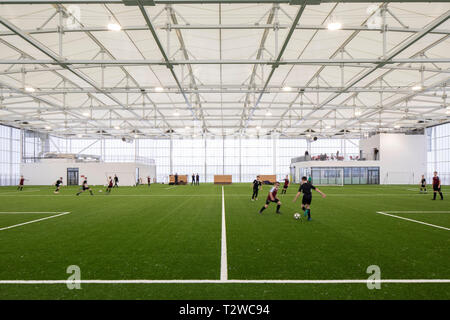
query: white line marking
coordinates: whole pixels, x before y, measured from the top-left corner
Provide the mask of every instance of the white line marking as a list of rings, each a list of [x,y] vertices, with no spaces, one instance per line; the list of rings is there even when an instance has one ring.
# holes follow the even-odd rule
[[[396,218],[405,220],[421,224],[437,228],[442,229],[449,231],[450,231],[450,228],[448,228],[436,225],[431,224],[416,220],[403,217],[390,214],[383,212],[378,212],[376,213],[380,214],[393,217]]]
[[[167,190],[172,189],[177,187],[175,186],[166,188],[163,189]]]
[[[222,221],[221,242],[221,262],[220,281],[224,281],[228,279],[228,275],[227,256],[227,251],[226,234],[226,230],[225,209],[224,188],[222,185]]]
[[[65,212],[58,214],[47,217],[34,220],[18,224],[2,228],[0,228],[0,231],[6,230],[25,225],[38,222],[45,220],[54,218],[71,213],[69,212]]]
[[[366,279],[348,279],[326,280],[155,280],[138,279],[134,280],[0,280],[0,285],[3,284],[68,284],[66,283],[74,284],[78,283],[83,284],[212,284],[216,283],[227,284],[359,284],[363,284],[376,282],[381,283],[406,283],[410,284],[417,283],[450,283],[450,279],[386,279],[374,280],[374,281]]]
[[[6,192],[0,193],[0,195],[7,194],[15,194],[27,192],[36,192],[41,190],[39,189],[32,189],[30,190],[16,191]]]
[[[49,214],[62,213],[60,212],[11,212],[7,211],[9,212],[0,212],[0,214]]]
[[[145,194],[112,194],[107,196],[108,198],[113,197],[217,197],[221,195],[207,194]],[[406,197],[417,197],[416,194],[403,193],[395,194],[374,194],[370,193],[358,194],[353,193],[351,194],[327,194],[327,196],[338,197],[346,197],[350,198],[357,197],[373,197],[377,196],[388,197],[397,197],[401,196]],[[0,197],[52,197],[56,198],[61,197],[74,197],[76,194],[66,195],[68,194],[62,195],[61,194],[55,195],[50,194],[30,195],[21,195],[17,194],[13,195],[0,194]],[[227,194],[227,197],[243,197],[247,199],[248,195],[236,194]],[[294,193],[291,194],[294,195]]]
[[[386,211],[386,213],[450,213],[450,211]]]

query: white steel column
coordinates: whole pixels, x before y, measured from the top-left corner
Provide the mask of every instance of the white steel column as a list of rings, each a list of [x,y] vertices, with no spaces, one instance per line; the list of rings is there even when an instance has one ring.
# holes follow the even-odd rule
[[[276,157],[277,157],[276,148],[277,144],[276,142],[276,138],[274,137],[272,137],[272,141],[273,155],[273,164],[272,162],[273,168],[273,172],[276,176],[277,173],[277,169],[276,171],[277,166]]]

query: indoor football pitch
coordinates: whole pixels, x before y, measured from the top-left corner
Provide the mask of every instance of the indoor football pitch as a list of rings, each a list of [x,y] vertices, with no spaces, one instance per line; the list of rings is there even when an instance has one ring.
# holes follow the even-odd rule
[[[275,205],[271,204],[262,214],[257,214],[265,201],[270,186],[264,186],[257,201],[251,202],[252,189],[250,183],[220,186],[211,184],[177,186],[159,185],[114,188],[109,196],[102,186],[93,186],[94,196],[86,192],[76,197],[77,187],[63,187],[60,194],[53,194],[54,186],[27,186],[20,192],[14,187],[0,187],[0,299],[450,299],[450,187],[443,187],[444,200],[431,201],[433,193],[419,194],[419,186],[367,186],[321,187],[328,197],[313,193],[311,221],[306,221],[300,208],[301,198],[296,203],[292,202],[299,185],[291,185],[286,195],[279,195],[282,202],[281,215],[275,214]],[[368,269],[380,271],[380,281],[370,283]],[[292,216],[298,211],[303,218],[296,220]]]

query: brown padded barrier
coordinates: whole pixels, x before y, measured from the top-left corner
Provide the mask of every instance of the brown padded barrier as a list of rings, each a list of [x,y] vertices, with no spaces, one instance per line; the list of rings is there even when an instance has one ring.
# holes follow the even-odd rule
[[[265,181],[269,181],[271,183],[275,183],[277,181],[276,176],[277,175],[260,175],[260,181],[264,183]]]
[[[184,185],[188,183],[188,176],[186,175],[178,175],[178,184],[182,184]],[[169,178],[169,184],[174,184],[175,182],[175,177],[174,175],[170,175]]]
[[[232,175],[215,175],[214,178],[214,184],[231,184],[232,182]]]

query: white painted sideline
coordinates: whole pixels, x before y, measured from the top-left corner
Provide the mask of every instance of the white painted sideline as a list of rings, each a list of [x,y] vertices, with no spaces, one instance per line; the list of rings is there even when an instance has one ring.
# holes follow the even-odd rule
[[[14,228],[29,224],[38,222],[46,220],[69,214],[71,212],[64,212],[58,214],[42,218],[26,222],[10,226],[2,228],[0,228],[0,231],[4,231],[5,230]]]
[[[376,213],[392,217],[417,223],[433,227],[450,231],[450,228],[448,228],[432,224],[427,223],[417,220],[412,219],[399,216],[391,214],[389,214],[385,212],[378,211]]]
[[[4,192],[0,193],[0,195],[7,194],[15,194],[27,192],[37,192],[41,190],[39,189],[29,189],[31,190],[14,191]]]
[[[63,284],[74,284],[78,283],[83,284],[207,284],[211,283],[226,284],[358,284],[375,283],[405,283],[409,284],[426,283],[450,283],[450,279],[382,279],[378,280],[358,279],[344,279],[322,280],[183,280],[155,280],[138,279],[134,280],[0,280],[0,284]]]
[[[7,211],[3,212],[0,212],[0,214],[47,214],[62,213],[60,212],[31,212],[32,211],[28,212],[26,211],[22,212],[18,212]]]
[[[450,211],[386,211],[386,213],[450,213]]]
[[[111,197],[216,197],[221,196],[214,194],[111,194],[106,196]],[[398,193],[400,194],[387,194],[359,193],[354,193],[352,194],[327,194],[327,196],[338,197],[348,197],[352,198],[357,197],[373,197],[377,196],[384,197],[417,197],[417,194]],[[32,194],[30,195],[10,194],[1,194],[0,192],[0,197],[52,197],[56,198],[61,197],[74,197],[75,193],[70,195],[64,194],[53,195],[55,194],[44,194],[36,195]],[[246,197],[247,199],[248,195],[238,194],[227,194],[227,197]],[[169,187],[167,189],[176,188],[174,187]],[[96,189],[93,190],[95,193]]]
[[[228,279],[228,275],[227,256],[227,251],[226,234],[226,230],[225,209],[224,188],[222,185],[222,221],[221,242],[221,263],[220,280],[224,281]]]

